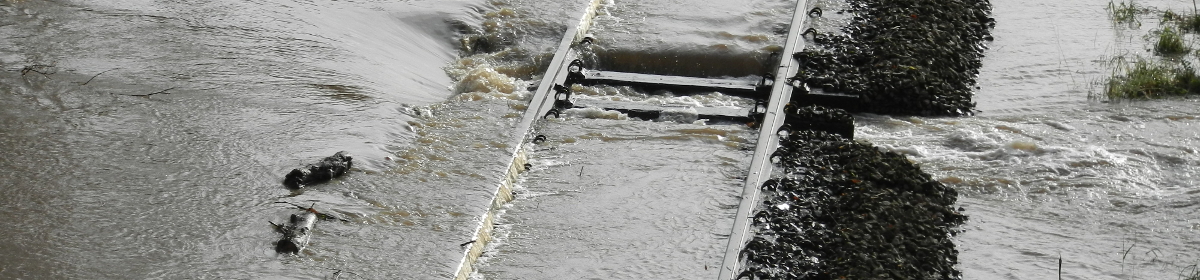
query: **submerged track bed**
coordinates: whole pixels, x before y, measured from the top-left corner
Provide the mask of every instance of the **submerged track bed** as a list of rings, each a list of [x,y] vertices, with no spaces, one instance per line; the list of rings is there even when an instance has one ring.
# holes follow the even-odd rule
[[[734,216],[740,175],[750,158],[746,146],[751,145],[752,131],[743,126],[716,126],[571,117],[540,122],[536,129],[548,140],[530,146],[530,168],[518,184],[516,198],[497,219],[497,243],[486,252],[477,273],[484,279],[576,279],[583,275],[597,279],[711,279],[721,259],[725,240]]]
[[[764,265],[760,250],[776,243],[756,236],[755,232],[778,233],[764,227],[761,190],[783,171],[774,171],[782,155],[776,154],[782,137],[810,130],[824,131],[853,138],[853,121],[844,111],[802,106],[820,105],[856,111],[861,102],[858,94],[840,94],[808,89],[799,52],[804,53],[806,20],[821,14],[805,0],[796,2],[782,54],[762,63],[772,67],[760,77],[731,79],[665,76],[586,69],[578,49],[594,41],[586,33],[600,1],[588,2],[578,23],[567,30],[511,141],[512,159],[497,188],[490,209],[481,215],[480,224],[456,272],[456,279],[466,279],[494,236],[498,220],[504,221],[502,233],[509,245],[490,254],[488,264],[495,266],[482,274],[489,278],[518,279],[536,275],[551,280],[582,274],[613,278],[699,278],[733,279],[766,275],[798,275],[811,272],[781,271],[781,266]],[[622,117],[679,122],[666,116],[680,113],[675,108],[610,100],[580,100],[571,92],[590,85],[630,86],[652,90],[724,92],[757,100],[745,108],[693,108],[686,112],[699,119],[723,120],[725,124],[747,124],[758,131],[749,133],[743,125],[734,129],[714,129],[695,124],[646,123],[637,125],[678,126],[684,131],[711,133],[715,140],[677,146],[692,136],[659,136],[631,134],[627,131],[605,132],[604,120],[569,117],[584,112],[620,112]],[[741,172],[703,173],[695,183],[679,179],[698,168],[677,168],[676,164],[727,164],[736,161]],[[671,158],[649,158],[621,142],[631,140],[674,149]],[[746,139],[744,147],[753,147],[753,155],[741,148],[743,159],[730,155],[717,160],[706,158],[714,153],[737,153],[728,138]],[[695,266],[641,260],[647,253],[694,261]],[[539,173],[524,178],[531,180],[517,187],[521,173],[532,167]],[[516,206],[508,203],[518,196],[531,201]],[[730,197],[738,202],[720,202],[723,191]],[[688,242],[671,242],[682,235]],[[826,113],[846,118],[824,118]],[[723,186],[741,185],[739,190]],[[715,227],[728,234],[712,232]],[[661,213],[648,218],[644,213]],[[828,166],[836,172],[842,166]]]
[[[475,270],[474,265],[492,239],[496,226],[496,217],[514,197],[514,187],[519,175],[531,166],[529,152],[534,142],[544,141],[546,136],[537,134],[537,123],[546,118],[559,118],[564,111],[573,107],[570,90],[572,84],[609,84],[632,83],[642,86],[653,85],[655,80],[665,81],[660,85],[674,89],[724,90],[752,96],[760,100],[760,104],[744,110],[745,116],[730,116],[732,120],[751,121],[752,126],[764,128],[754,139],[756,150],[752,159],[750,172],[744,183],[740,203],[723,206],[729,212],[738,209],[732,221],[726,220],[725,224],[732,224],[732,238],[725,242],[719,240],[725,233],[710,233],[718,239],[712,241],[712,261],[720,260],[724,265],[703,266],[692,268],[701,270],[710,277],[719,275],[722,280],[737,274],[737,253],[747,237],[749,225],[745,220],[746,214],[755,206],[757,186],[771,173],[767,156],[773,152],[777,136],[774,132],[784,121],[784,105],[789,102],[792,86],[786,77],[795,75],[796,67],[787,55],[774,56],[779,59],[777,73],[766,73],[758,84],[745,84],[723,80],[621,73],[621,78],[599,79],[583,82],[589,77],[581,73],[588,72],[595,79],[598,72],[584,70],[576,59],[579,55],[574,48],[591,40],[586,34],[600,1],[596,0],[588,3],[577,25],[570,27],[564,35],[558,49],[523,116],[522,122],[516,126],[516,136],[512,141],[512,160],[497,186],[491,207],[479,217],[480,223],[471,243],[465,244],[464,256],[455,273],[457,279],[466,279]],[[784,53],[791,53],[804,45],[798,29],[803,23],[807,2],[802,0],[798,1]],[[547,207],[574,207],[581,211],[613,211],[622,208],[620,199],[610,200],[587,200],[590,204],[567,203]],[[661,168],[608,166],[595,168],[597,172],[609,171],[628,172],[672,172]],[[573,216],[571,211],[555,211],[549,208],[551,220],[539,219],[544,222],[561,222],[583,218],[587,215]],[[579,240],[568,242],[564,239],[561,245],[563,250],[581,247],[596,247],[596,244],[576,244]],[[620,184],[613,184],[610,195],[637,193],[636,189],[621,188]],[[673,200],[688,199],[685,197],[671,197],[664,193],[650,195]],[[655,112],[655,108],[637,108],[626,111]],[[672,217],[670,219],[691,220],[700,218]],[[635,155],[626,155],[632,162],[637,162]],[[603,220],[598,222],[615,223],[621,220]],[[662,276],[676,275],[668,271]],[[552,234],[547,237],[565,238]],[[668,192],[673,190],[664,189],[659,191]],[[672,232],[661,232],[668,235]]]

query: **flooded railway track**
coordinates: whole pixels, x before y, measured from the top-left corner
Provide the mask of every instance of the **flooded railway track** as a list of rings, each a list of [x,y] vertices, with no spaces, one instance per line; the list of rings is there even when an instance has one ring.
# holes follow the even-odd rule
[[[792,55],[774,55],[764,64],[772,67],[755,81],[670,76],[606,71],[587,69],[580,60],[579,47],[593,43],[588,30],[601,4],[600,0],[592,0],[583,7],[580,19],[565,32],[549,65],[518,125],[513,138],[509,139],[511,155],[507,170],[497,183],[490,206],[478,219],[479,223],[469,242],[463,244],[463,256],[455,272],[455,279],[468,279],[496,232],[497,216],[508,202],[514,199],[514,187],[522,173],[531,166],[529,152],[531,145],[547,140],[538,129],[538,122],[548,118],[557,118],[568,109],[588,107],[620,112],[629,116],[644,119],[656,119],[672,108],[616,101],[576,100],[572,98],[571,86],[619,85],[650,89],[664,89],[682,92],[700,90],[715,91],[755,99],[753,107],[737,109],[700,109],[695,112],[698,118],[726,124],[749,125],[758,128],[753,155],[747,170],[735,217],[720,267],[713,267],[709,273],[719,272],[718,279],[736,279],[743,268],[742,250],[752,237],[751,220],[758,206],[760,186],[771,177],[773,165],[770,158],[778,146],[780,129],[789,118],[785,111],[789,103],[838,107],[854,107],[858,100],[857,96],[829,94],[809,90],[804,84],[792,79],[801,67]],[[792,54],[804,49],[805,41],[801,33],[807,18],[813,16],[808,1],[797,1],[782,54]]]

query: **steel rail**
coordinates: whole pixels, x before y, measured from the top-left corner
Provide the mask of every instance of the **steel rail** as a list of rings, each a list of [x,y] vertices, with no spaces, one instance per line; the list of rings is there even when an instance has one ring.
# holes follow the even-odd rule
[[[742,268],[741,250],[752,236],[751,224],[755,210],[758,206],[761,187],[762,183],[770,178],[774,168],[770,160],[778,145],[778,130],[785,120],[786,115],[783,111],[786,104],[790,101],[793,87],[787,78],[793,77],[799,70],[799,63],[792,59],[792,54],[804,48],[805,41],[800,32],[807,18],[807,0],[798,0],[793,16],[784,50],[779,57],[779,62],[768,105],[761,124],[757,144],[743,189],[740,202],[721,268],[718,272],[717,280],[735,280]]]
[[[515,133],[510,140],[511,159],[493,194],[489,207],[481,216],[468,247],[464,249],[463,257],[454,271],[454,279],[466,280],[474,269],[473,265],[491,239],[496,212],[505,204],[513,199],[512,188],[519,174],[524,171],[527,158],[525,145],[531,138],[534,124],[553,108],[554,98],[551,92],[554,85],[565,83],[568,63],[579,56],[572,47],[583,39],[602,0],[589,0],[579,21],[572,24],[564,34],[556,52],[519,123],[514,128]],[[769,158],[778,146],[777,131],[785,119],[784,106],[790,101],[793,88],[787,80],[798,72],[798,65],[790,55],[804,47],[804,40],[800,33],[806,19],[807,0],[798,0],[795,9],[785,47],[780,59],[773,83],[768,104],[761,125],[757,145],[743,188],[741,200],[718,276],[719,280],[735,280],[743,264],[740,258],[741,249],[752,235],[750,226],[754,211],[758,206],[761,184],[770,178],[773,168]]]
[[[466,280],[474,269],[474,265],[491,239],[496,213],[505,204],[513,199],[512,187],[520,173],[524,171],[527,159],[524,145],[530,137],[534,123],[545,115],[553,106],[553,96],[550,92],[555,84],[561,84],[566,80],[567,64],[577,56],[571,47],[584,37],[592,22],[601,0],[589,0],[579,21],[571,24],[565,33],[552,60],[522,117],[521,121],[514,129],[515,133],[508,143],[511,151],[511,159],[493,194],[491,203],[486,211],[481,216],[468,247],[464,249],[463,256],[453,273],[455,280]]]

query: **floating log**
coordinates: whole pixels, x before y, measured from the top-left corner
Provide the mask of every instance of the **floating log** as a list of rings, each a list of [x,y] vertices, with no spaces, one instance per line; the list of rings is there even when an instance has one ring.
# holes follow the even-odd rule
[[[319,162],[315,164],[310,164],[305,167],[294,169],[286,175],[283,184],[289,188],[298,189],[308,185],[327,181],[345,174],[352,166],[352,157],[346,152],[342,151],[336,153],[332,156],[324,158]]]
[[[277,242],[276,251],[279,253],[298,253],[307,246],[311,238],[311,232],[317,220],[317,214],[312,212],[306,212],[302,214],[291,214],[288,225],[276,225],[278,230],[284,235],[282,239]]]

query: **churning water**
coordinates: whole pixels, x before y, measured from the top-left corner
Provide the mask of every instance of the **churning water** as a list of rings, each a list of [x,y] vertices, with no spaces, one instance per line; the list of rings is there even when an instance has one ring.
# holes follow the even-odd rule
[[[102,1],[0,0],[0,170],[0,217],[9,222],[0,231],[0,278],[321,278],[412,279],[449,279],[506,163],[509,135],[566,24],[579,16],[576,2],[541,0],[445,1],[186,1]],[[1158,20],[1147,15],[1139,29],[1112,25],[1100,0],[1042,1],[994,1],[997,26],[980,75],[977,116],[957,119],[858,115],[859,139],[906,154],[938,179],[959,189],[969,219],[958,239],[961,266],[967,279],[1051,279],[1062,256],[1064,279],[1174,279],[1185,266],[1200,263],[1199,215],[1200,109],[1196,100],[1104,102],[1089,97],[1110,70],[1104,63],[1115,55],[1146,53],[1144,35]],[[707,125],[684,117],[663,122],[633,122],[611,112],[580,111],[540,127],[551,139],[531,152],[533,167],[501,220],[503,230],[476,277],[485,279],[552,278],[564,275],[603,278],[709,278],[724,246],[753,133],[739,126]],[[739,77],[761,73],[761,62],[783,42],[794,1],[613,1],[605,4],[595,24],[592,62],[607,69],[670,74]],[[345,217],[352,222],[319,222],[311,247],[299,256],[276,255],[271,244],[279,237],[267,221],[281,222],[297,209],[281,202],[301,204]],[[286,171],[341,150],[353,153],[356,164],[349,177],[291,192],[279,184]],[[684,97],[655,97],[621,88],[587,88],[580,97],[690,106],[745,106],[747,101],[718,94]],[[1185,10],[1187,3],[1138,1],[1142,5]],[[605,201],[624,200],[665,204],[621,205]]]
[[[858,117],[860,138],[907,155],[935,177],[960,191],[960,202],[970,217],[958,241],[964,279],[1055,279],[1058,274],[1058,259],[1062,258],[1062,279],[1176,279],[1200,261],[1200,213],[1200,119],[1200,104],[1195,100],[1108,102],[1088,97],[1103,92],[1103,81],[1111,72],[1107,62],[1120,55],[1151,57],[1143,35],[1158,27],[1157,12],[1144,14],[1141,27],[1112,24],[1106,13],[1107,1],[994,1],[995,39],[986,53],[976,98],[981,112],[970,118],[918,118],[869,115]],[[1191,9],[1190,2],[1138,1],[1139,5],[1182,11]]]

